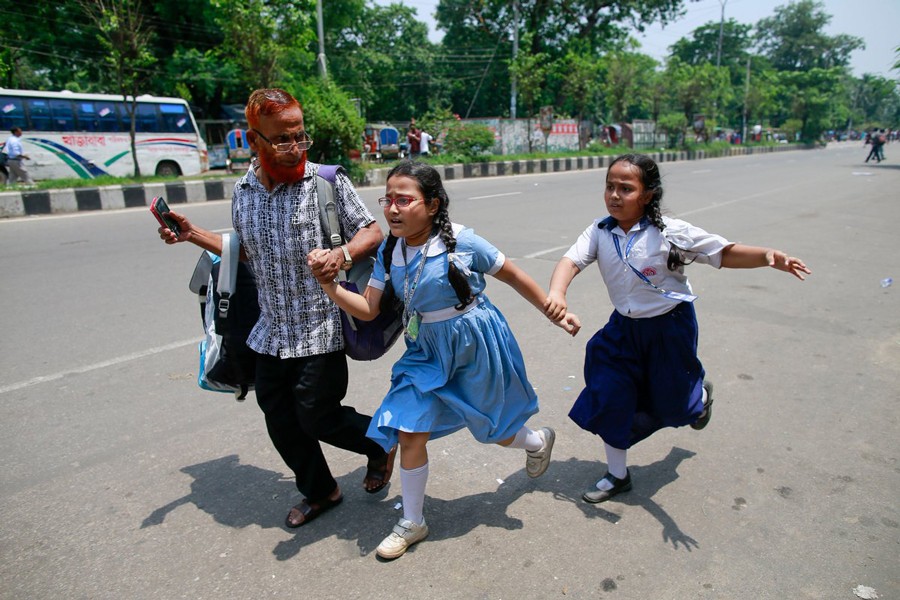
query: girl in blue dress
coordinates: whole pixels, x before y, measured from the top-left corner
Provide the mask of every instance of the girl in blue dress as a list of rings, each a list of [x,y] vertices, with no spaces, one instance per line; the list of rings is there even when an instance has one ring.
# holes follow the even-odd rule
[[[662,428],[689,425],[698,430],[708,425],[713,401],[711,384],[704,381],[705,372],[697,356],[698,331],[691,288],[683,267],[693,262],[731,268],[771,267],[792,274],[802,280],[810,271],[802,261],[777,250],[732,243],[686,222],[661,216],[660,205],[663,193],[658,165],[645,155],[623,155],[614,160],[607,173],[604,199],[609,217],[593,221],[557,265],[552,276],[546,310],[550,318],[566,313],[566,292],[573,278],[595,261],[615,309],[608,322],[587,344],[584,368],[585,386],[568,415],[582,428],[600,436],[605,444],[608,472],[582,496],[586,502],[599,503],[633,488],[626,462],[627,449]]]
[[[391,388],[374,416],[367,434],[387,450],[400,443],[403,516],[375,552],[384,559],[395,559],[428,534],[423,508],[429,467],[426,442],[467,427],[478,441],[526,450],[526,474],[538,478],[548,467],[556,433],[549,426],[536,431],[525,426],[526,421],[539,410],[536,395],[527,378],[522,353],[505,319],[483,293],[486,273],[506,283],[542,312],[546,296],[539,284],[471,229],[450,222],[448,211],[449,199],[437,171],[429,165],[405,160],[389,172],[385,196],[379,200],[391,233],[378,251],[378,262],[363,296],[347,291],[331,280],[320,281],[325,291],[340,307],[358,319],[373,319],[394,295],[403,301],[406,351],[392,369]],[[574,336],[581,326],[576,315],[558,310],[554,322]],[[310,266],[314,269],[323,250],[310,253]]]

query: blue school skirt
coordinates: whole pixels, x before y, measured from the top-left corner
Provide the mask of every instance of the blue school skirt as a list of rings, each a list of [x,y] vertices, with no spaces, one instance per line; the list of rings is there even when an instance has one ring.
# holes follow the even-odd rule
[[[585,387],[570,410],[569,417],[582,428],[598,435],[608,444],[618,449],[627,449],[662,428],[683,426],[695,422],[702,412],[702,385],[705,372],[697,356],[698,327],[692,303],[682,302],[666,314],[652,318],[632,319],[613,312],[607,324],[591,338],[587,345],[584,369]]]

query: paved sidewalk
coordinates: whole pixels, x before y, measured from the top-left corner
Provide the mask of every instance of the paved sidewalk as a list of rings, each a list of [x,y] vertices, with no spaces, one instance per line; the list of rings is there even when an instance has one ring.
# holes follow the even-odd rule
[[[154,197],[163,196],[170,205],[231,199],[234,184],[240,177],[232,175],[216,179],[192,180],[177,180],[170,183],[155,183],[48,190],[27,190],[0,192],[0,218],[31,216],[85,211],[108,210],[149,206]],[[606,168],[612,160],[613,156],[585,156],[581,157],[517,160],[437,166],[445,180]],[[648,152],[658,162],[668,162],[722,157],[725,155],[701,151]],[[728,149],[727,156],[733,156],[803,149],[795,146],[773,147],[750,147],[736,146]],[[383,186],[390,168],[367,171],[365,181],[356,182],[359,187]]]

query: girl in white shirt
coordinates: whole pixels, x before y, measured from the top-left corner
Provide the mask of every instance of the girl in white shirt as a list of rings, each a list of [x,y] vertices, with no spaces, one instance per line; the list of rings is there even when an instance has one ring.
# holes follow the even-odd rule
[[[568,415],[582,428],[600,436],[605,442],[608,473],[581,497],[589,503],[602,502],[633,487],[626,463],[627,449],[663,427],[688,425],[701,430],[709,422],[713,400],[711,383],[704,381],[705,372],[697,356],[698,329],[693,304],[694,297],[683,267],[695,261],[719,268],[752,268],[769,266],[792,274],[800,279],[811,272],[801,260],[774,249],[732,243],[686,222],[661,216],[660,207],[663,192],[658,166],[649,156],[628,154],[614,160],[607,173],[604,199],[609,217],[593,221],[555,267],[545,308],[550,319],[567,311],[566,292],[573,278],[596,260],[614,309],[608,323],[587,343],[585,363],[585,386]]]

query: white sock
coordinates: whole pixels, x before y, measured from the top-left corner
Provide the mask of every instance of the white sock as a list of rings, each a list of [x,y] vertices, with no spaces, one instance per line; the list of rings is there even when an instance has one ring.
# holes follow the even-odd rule
[[[544,444],[543,438],[538,431],[532,430],[524,425],[517,433],[513,441],[507,447],[511,448],[524,449],[528,451],[537,451],[542,449]]]
[[[707,404],[708,398],[708,393],[706,387],[702,387],[702,395],[701,399],[704,406]]]
[[[420,525],[424,523],[423,509],[424,505],[425,491],[428,476],[429,464],[427,461],[425,464],[417,468],[407,470],[401,467],[400,471],[404,518]]]
[[[610,474],[619,479],[624,479],[627,475],[627,468],[626,464],[627,450],[615,448],[608,444],[604,444],[607,458],[608,470]],[[610,490],[614,485],[606,479],[602,479],[595,484],[598,490]]]

